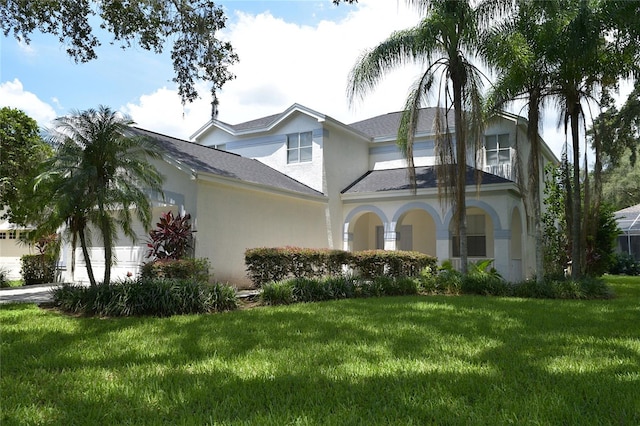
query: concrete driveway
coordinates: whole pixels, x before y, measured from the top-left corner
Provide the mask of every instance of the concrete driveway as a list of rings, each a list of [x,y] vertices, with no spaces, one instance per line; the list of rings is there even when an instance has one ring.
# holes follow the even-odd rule
[[[58,284],[50,284],[46,285],[38,285],[13,288],[0,289],[0,304],[15,303],[38,303],[50,302],[52,299],[52,289],[56,288]]]

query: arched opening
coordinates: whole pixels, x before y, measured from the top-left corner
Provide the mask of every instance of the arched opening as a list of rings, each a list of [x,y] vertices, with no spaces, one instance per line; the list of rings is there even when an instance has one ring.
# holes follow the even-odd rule
[[[434,220],[430,214],[426,211],[421,209],[414,209],[403,214],[397,223],[396,232],[397,241],[396,246],[398,250],[415,251],[434,256],[436,256],[436,225]]]
[[[358,217],[354,222],[351,230],[353,237],[351,248],[354,251],[380,249],[384,249],[384,225],[379,216],[372,212],[366,212]]]

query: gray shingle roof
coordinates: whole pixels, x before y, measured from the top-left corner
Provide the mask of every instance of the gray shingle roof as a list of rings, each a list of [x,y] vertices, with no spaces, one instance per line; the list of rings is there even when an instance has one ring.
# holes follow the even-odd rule
[[[196,171],[239,180],[245,182],[268,186],[305,195],[322,196],[323,194],[256,160],[186,141],[138,128],[134,128],[135,132],[150,139],[165,154]]]
[[[398,169],[377,170],[369,171],[342,192],[344,194],[369,193],[389,191],[406,190],[411,189],[407,168],[396,168]],[[425,166],[416,168],[417,189],[437,188],[437,180],[435,166]],[[514,183],[498,176],[480,171],[481,181],[481,185],[487,185],[503,183]],[[476,175],[472,167],[467,167],[467,171],[466,175],[467,185],[476,185]]]
[[[402,112],[395,112],[370,118],[365,120],[350,124],[349,126],[373,138],[388,137],[394,137],[397,135]],[[437,108],[433,107],[421,109],[419,113],[418,125],[416,133],[434,133],[433,126]]]
[[[223,123],[235,132],[239,132],[256,129],[262,129],[267,127],[273,123],[282,116],[283,113],[276,114],[264,117],[233,125],[231,124]]]

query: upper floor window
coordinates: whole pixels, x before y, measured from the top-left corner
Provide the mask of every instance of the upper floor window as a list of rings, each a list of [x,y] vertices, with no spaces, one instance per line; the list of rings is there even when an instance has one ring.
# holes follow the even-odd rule
[[[312,132],[291,134],[287,135],[287,162],[290,163],[311,162],[312,158]]]
[[[510,164],[511,160],[511,148],[508,134],[501,134],[497,135],[489,135],[485,136],[485,141],[486,163],[488,165]]]

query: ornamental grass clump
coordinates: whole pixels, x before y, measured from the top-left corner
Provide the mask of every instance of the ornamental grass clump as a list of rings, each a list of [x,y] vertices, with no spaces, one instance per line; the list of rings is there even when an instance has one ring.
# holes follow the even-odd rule
[[[127,280],[106,285],[102,283],[88,287],[70,284],[65,284],[53,291],[53,304],[63,311],[76,314],[111,317],[130,316],[150,316],[165,317],[174,315],[219,312],[237,309],[238,305],[234,287],[221,283],[212,284],[187,280],[165,279],[140,279],[138,280]]]

